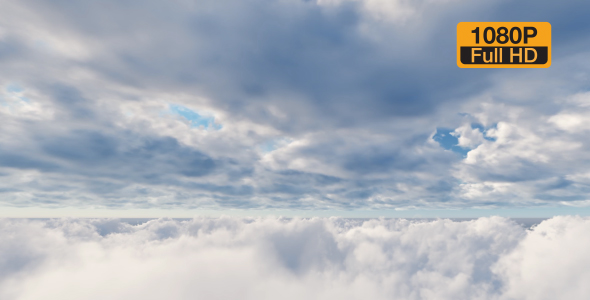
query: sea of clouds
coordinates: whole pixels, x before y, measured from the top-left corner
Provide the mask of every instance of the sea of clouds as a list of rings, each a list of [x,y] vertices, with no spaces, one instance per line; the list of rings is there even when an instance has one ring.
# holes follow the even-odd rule
[[[0,300],[53,299],[264,299],[587,299],[590,294],[590,218],[553,217],[529,228],[507,218],[495,217],[467,221],[384,219],[357,220],[335,218],[290,219],[278,218],[197,218],[190,220],[156,219],[134,225],[128,221],[112,219],[54,219],[48,220],[0,219]]]

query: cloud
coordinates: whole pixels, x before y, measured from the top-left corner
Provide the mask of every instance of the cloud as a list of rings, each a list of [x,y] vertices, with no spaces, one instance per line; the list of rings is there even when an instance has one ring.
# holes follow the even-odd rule
[[[589,245],[584,238],[590,229],[590,221],[579,217],[556,217],[528,229],[508,219],[496,217],[468,221],[381,219],[283,219],[279,218],[245,219],[223,217],[216,219],[201,218],[183,221],[167,219],[151,220],[135,226],[123,221],[106,219],[1,220],[0,293],[3,299],[126,299],[130,298],[155,299],[192,299],[202,297],[220,299],[302,299],[364,299],[369,296],[376,299],[548,299],[565,294],[570,299],[585,299],[588,292],[586,285],[590,261],[586,258]]]
[[[496,268],[497,273],[507,278],[506,291],[505,296],[510,299],[551,299],[555,297],[570,297],[574,299],[581,299],[590,292],[589,288],[583,282],[588,281],[590,275],[585,267],[590,261],[584,251],[590,246],[587,241],[578,237],[588,234],[588,220],[572,217],[558,217],[540,224],[532,231],[528,233],[526,237],[514,251],[501,258]]]
[[[580,115],[586,114],[585,94],[576,94],[557,101],[559,107],[557,111],[542,113],[520,105],[499,104],[495,102],[482,104],[476,119],[495,125],[486,130],[484,139],[479,138],[479,145],[468,153],[462,164],[458,164],[455,177],[462,178],[465,196],[474,195],[475,190],[483,191],[477,198],[485,194],[490,200],[497,196],[523,200],[528,199],[537,199],[543,201],[559,201],[572,204],[584,202],[587,198],[582,191],[586,189],[584,181],[573,181],[569,179],[586,173],[586,153],[589,147],[580,136],[584,130],[584,126],[570,126],[576,119],[567,117],[573,111]]]
[[[588,205],[588,159],[584,136],[587,127],[585,99],[589,66],[586,53],[587,33],[586,3],[555,4],[528,0],[517,5],[538,7],[516,16],[513,3],[490,1],[474,3],[467,1],[236,1],[221,4],[215,1],[88,2],[38,1],[0,1],[0,119],[0,188],[2,205],[42,207],[158,207],[223,209],[227,208],[366,209],[397,208],[459,208],[544,205]],[[455,67],[455,27],[466,15],[481,20],[549,21],[553,26],[553,66],[545,70],[465,70]]]

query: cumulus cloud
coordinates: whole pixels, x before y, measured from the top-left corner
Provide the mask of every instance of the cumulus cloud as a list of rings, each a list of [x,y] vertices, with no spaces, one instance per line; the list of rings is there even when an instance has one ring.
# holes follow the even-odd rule
[[[486,197],[490,201],[496,197],[512,198],[516,201],[552,201],[574,205],[578,204],[585,205],[588,197],[584,195],[587,185],[582,178],[586,175],[588,146],[583,136],[585,130],[579,116],[587,116],[585,94],[576,94],[554,102],[559,104],[557,111],[541,112],[516,104],[500,104],[493,100],[482,104],[480,108],[474,110],[474,119],[480,122],[487,122],[488,126],[483,134],[477,129],[470,130],[460,126],[456,131],[459,135],[465,135],[471,142],[474,131],[478,136],[478,146],[468,152],[462,163],[456,165],[456,177],[463,180],[461,193],[472,199]],[[574,110],[576,118],[572,116]]]
[[[158,219],[135,225],[128,221],[101,219],[1,220],[0,229],[0,294],[2,299],[19,300],[47,298],[56,299],[192,299],[196,298],[219,299],[335,299],[525,299],[552,299],[566,295],[570,299],[585,299],[588,293],[589,261],[586,254],[590,246],[585,239],[590,229],[590,221],[579,217],[555,217],[529,229],[508,219],[496,217],[467,221],[382,219],[283,219],[279,218],[243,219],[225,217],[216,219],[201,218],[189,220]]]

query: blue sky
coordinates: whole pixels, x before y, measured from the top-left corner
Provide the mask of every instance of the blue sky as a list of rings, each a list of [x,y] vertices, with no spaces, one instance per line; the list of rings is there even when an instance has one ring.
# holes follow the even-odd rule
[[[24,1],[0,1],[0,205],[4,216],[113,216],[190,216],[194,214],[396,216],[549,216],[557,214],[590,214],[590,108],[589,3],[585,1],[361,1],[345,0],[323,1],[116,1]],[[465,21],[546,21],[552,24],[552,66],[547,69],[459,69],[456,64],[456,24]]]

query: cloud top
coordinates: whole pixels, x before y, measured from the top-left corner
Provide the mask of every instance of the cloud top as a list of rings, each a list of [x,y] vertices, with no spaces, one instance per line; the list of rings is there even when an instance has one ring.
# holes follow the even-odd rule
[[[552,299],[565,295],[570,299],[585,299],[589,291],[585,283],[590,277],[590,261],[586,258],[590,246],[584,237],[590,233],[590,220],[577,217],[556,217],[528,229],[508,219],[496,217],[468,221],[381,219],[279,219],[275,218],[245,219],[223,217],[215,219],[201,218],[183,221],[168,219],[152,220],[136,226],[118,220],[102,219],[3,220],[0,224],[0,293],[2,299],[21,300],[46,298],[57,299],[192,299],[197,298],[220,299],[335,299],[489,299]]]

